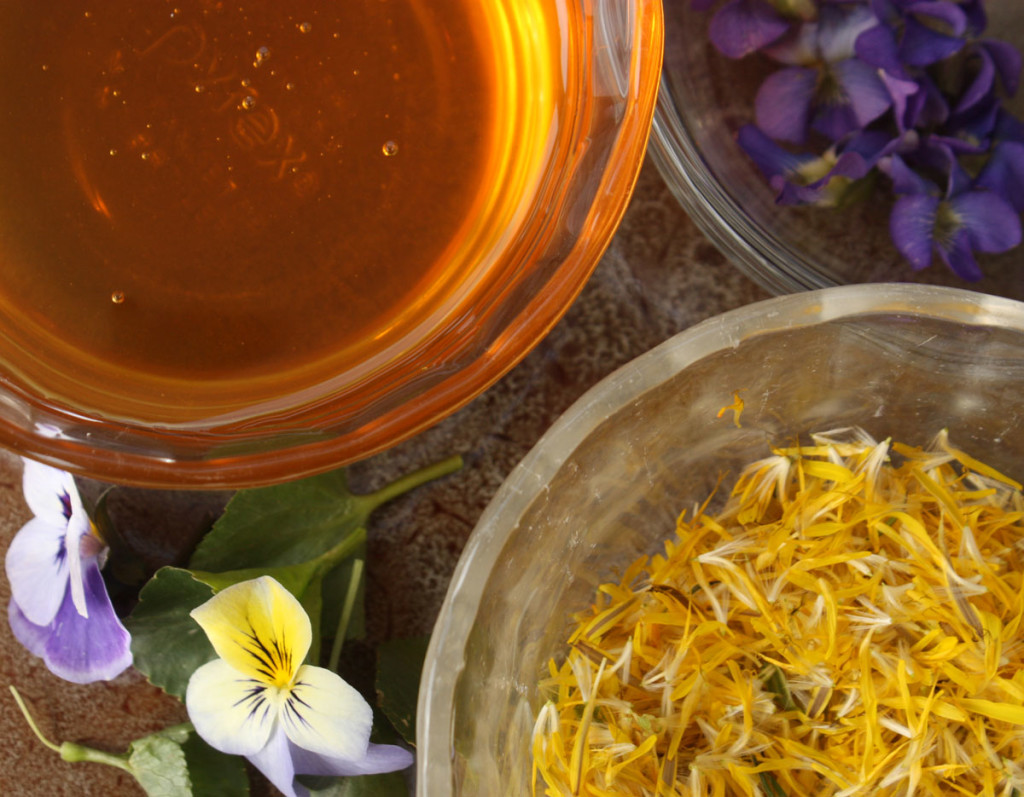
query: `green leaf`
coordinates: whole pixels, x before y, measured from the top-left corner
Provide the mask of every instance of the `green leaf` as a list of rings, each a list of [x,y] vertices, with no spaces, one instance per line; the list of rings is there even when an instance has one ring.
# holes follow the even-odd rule
[[[343,778],[330,782],[325,778],[309,779],[300,777],[299,781],[309,784],[311,797],[408,797],[409,788],[404,775],[399,772]]]
[[[224,513],[197,547],[190,562],[190,568],[214,572],[238,569],[296,564],[316,557],[333,547],[348,535],[365,526],[371,512],[382,504],[426,482],[461,468],[461,458],[453,457],[410,474],[373,493],[358,496],[349,491],[344,471],[340,470],[285,484],[239,491],[228,504]]]
[[[362,550],[365,544],[365,530],[360,528],[345,535],[344,539],[314,558],[290,565],[269,566],[259,566],[221,572],[214,572],[190,569],[193,578],[207,584],[216,592],[238,583],[266,575],[274,578],[300,601],[312,581],[321,577],[355,552]]]
[[[174,696],[183,697],[190,677],[198,667],[213,659],[216,655],[204,632],[190,616],[190,611],[208,600],[214,594],[211,587],[195,579],[189,571],[178,568],[166,567],[160,569],[141,591],[139,603],[124,623],[132,637],[131,645],[134,658],[134,666],[146,675],[150,682]]]
[[[208,745],[196,734],[191,734],[182,746],[188,765],[189,776],[192,782],[192,797],[246,797],[249,793],[249,781],[244,759],[219,752]]]
[[[171,739],[158,733],[136,740],[130,747],[128,763],[134,776],[149,797],[179,797],[193,794],[185,755],[180,745]]]
[[[428,636],[412,638],[391,640],[380,645],[377,652],[377,663],[376,686],[380,708],[398,733],[410,744],[415,745],[417,700],[422,669],[429,640]]]

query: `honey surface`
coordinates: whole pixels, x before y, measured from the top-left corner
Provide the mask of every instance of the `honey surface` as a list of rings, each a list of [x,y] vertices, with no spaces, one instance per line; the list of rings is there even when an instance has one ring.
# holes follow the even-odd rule
[[[47,340],[62,356],[195,384],[259,377],[307,363],[387,333],[444,268],[444,252],[464,230],[479,195],[493,142],[495,59],[476,0],[347,0],[343,3],[254,1],[231,4],[200,0],[171,2],[48,3],[45,15],[34,2],[5,2],[0,11],[6,42],[0,50],[0,179],[5,187],[0,200],[0,310],[5,335],[16,342]]]

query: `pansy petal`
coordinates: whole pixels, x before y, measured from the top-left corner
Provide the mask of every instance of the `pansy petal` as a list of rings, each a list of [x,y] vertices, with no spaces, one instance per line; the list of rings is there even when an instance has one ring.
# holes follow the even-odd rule
[[[68,566],[68,584],[74,605],[79,613],[84,617],[88,617],[88,609],[84,594],[83,579],[82,539],[92,532],[92,524],[81,502],[76,490],[71,496],[72,514],[68,521],[65,542],[65,547]]]
[[[64,598],[68,585],[68,568],[65,546],[66,525],[54,526],[41,517],[36,517],[26,523],[15,536],[8,549],[5,560],[5,568],[13,597],[28,620],[37,625],[47,626],[54,618]]]
[[[31,623],[20,609],[13,599],[8,604],[8,618],[10,627],[14,636],[22,646],[26,648],[30,653],[41,658],[44,654],[46,644],[50,631],[49,626],[42,626]]]
[[[360,693],[336,674],[324,668],[306,665],[301,668],[281,712],[281,722],[289,739],[300,747],[319,754],[355,760],[365,755],[372,726],[372,709]]]
[[[932,257],[933,235],[939,202],[938,198],[923,194],[909,194],[898,198],[894,205],[890,218],[890,234],[897,248],[915,270],[921,270],[930,265]]]
[[[26,503],[34,515],[47,521],[56,526],[64,526],[71,514],[70,495],[77,495],[77,490],[71,473],[28,459],[23,459],[22,487]]]
[[[758,127],[772,139],[802,144],[806,136],[808,118],[817,76],[816,70],[792,67],[773,72],[762,82],[755,99],[755,114]]]
[[[950,205],[969,237],[972,248],[985,252],[995,253],[1005,251],[1019,245],[1022,235],[1019,215],[1008,202],[998,195],[987,191],[970,191],[954,197],[950,200]]]
[[[309,649],[312,637],[310,620],[298,600],[272,577],[264,576],[224,588],[208,601],[192,611],[191,615],[204,630],[218,655],[245,676],[279,687],[290,684]]]
[[[84,569],[84,597],[89,609],[88,619],[82,616],[74,605],[68,592],[50,627],[43,654],[48,669],[62,679],[76,683],[89,683],[115,678],[132,664],[129,634],[115,613],[97,564],[93,562],[87,562]]]
[[[250,762],[286,797],[308,797],[309,791],[303,786],[295,781],[296,770],[292,758],[292,748],[282,728],[278,727],[265,746],[255,753],[247,756]]]
[[[253,679],[248,678],[222,659],[216,659],[201,666],[191,676],[186,690],[185,701],[189,717],[197,732],[211,747],[228,754],[250,756],[256,753],[266,745],[276,727],[281,701],[277,691]]]
[[[767,3],[762,0],[731,0],[714,15],[709,26],[709,36],[712,42],[721,53],[730,58],[741,58],[778,39],[789,29],[789,23],[784,19]]]
[[[352,776],[376,774],[398,771],[408,768],[415,761],[412,753],[404,748],[394,745],[386,745],[370,744],[364,756],[355,760],[319,755],[289,743],[295,773],[303,775],[336,776]]]

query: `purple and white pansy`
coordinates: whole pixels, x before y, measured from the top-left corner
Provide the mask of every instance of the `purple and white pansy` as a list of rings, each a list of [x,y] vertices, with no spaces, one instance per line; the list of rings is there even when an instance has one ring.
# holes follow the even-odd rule
[[[129,633],[116,615],[100,572],[108,551],[84,507],[71,474],[30,460],[24,460],[23,487],[25,499],[34,516],[18,531],[7,551],[5,567],[12,594],[7,613],[13,634],[31,653],[42,658],[49,670],[62,679],[81,684],[112,679],[132,665]]]

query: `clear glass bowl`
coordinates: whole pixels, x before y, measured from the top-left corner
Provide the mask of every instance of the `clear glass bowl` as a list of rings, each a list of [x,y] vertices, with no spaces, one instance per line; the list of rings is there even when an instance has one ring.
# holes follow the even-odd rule
[[[979,255],[985,278],[978,283],[967,283],[937,261],[924,271],[914,272],[893,246],[888,231],[890,200],[883,187],[870,200],[838,211],[826,208],[779,206],[761,172],[740,148],[734,136],[742,125],[753,122],[753,100],[770,63],[753,56],[733,61],[717,52],[707,35],[711,12],[695,11],[687,0],[666,6],[664,66],[650,149],[653,160],[679,202],[701,229],[738,268],[773,294],[855,283],[894,281],[949,285],[1024,300],[1024,246],[1000,255]],[[987,0],[990,34],[1024,49],[1024,7],[1016,0]],[[1007,106],[1021,118],[1024,113],[1024,94],[1019,94]]]
[[[239,487],[297,478],[364,458],[422,430],[469,401],[517,363],[560,318],[592,272],[622,217],[643,159],[657,92],[663,49],[661,0],[534,0],[487,5],[486,14],[495,16],[495,35],[508,36],[514,25],[539,36],[528,15],[541,12],[558,22],[548,51],[555,88],[524,111],[502,111],[540,141],[539,160],[525,173],[506,171],[500,199],[463,223],[481,252],[454,271],[455,286],[431,311],[362,339],[351,358],[332,355],[330,376],[278,394],[250,395],[237,389],[230,401],[207,409],[198,398],[141,387],[113,360],[86,380],[66,365],[59,348],[51,361],[25,342],[29,335],[0,333],[0,445],[85,476],[142,486]],[[520,70],[505,70],[497,102],[509,104],[513,85],[538,65],[520,58]],[[180,49],[191,45],[196,31],[177,27],[156,44]],[[100,408],[108,399],[126,408],[115,413]],[[414,12],[429,17],[434,13],[415,0]],[[122,293],[106,294],[129,308]],[[461,128],[449,145],[458,148]]]
[[[539,701],[537,685],[549,658],[563,652],[570,613],[589,605],[596,587],[641,554],[656,552],[674,532],[678,512],[704,500],[722,477],[726,486],[742,465],[769,454],[769,444],[787,444],[810,432],[858,424],[880,440],[889,436],[909,444],[926,444],[944,427],[957,447],[1019,479],[1024,478],[1024,419],[1018,411],[1024,380],[1024,304],[999,297],[939,286],[839,286],[773,298],[711,318],[672,338],[606,378],[569,409],[512,472],[482,516],[464,549],[436,625],[424,668],[418,715],[418,794],[422,797],[521,795],[531,793],[530,738]],[[731,413],[716,417],[738,390],[746,405],[738,428]]]

